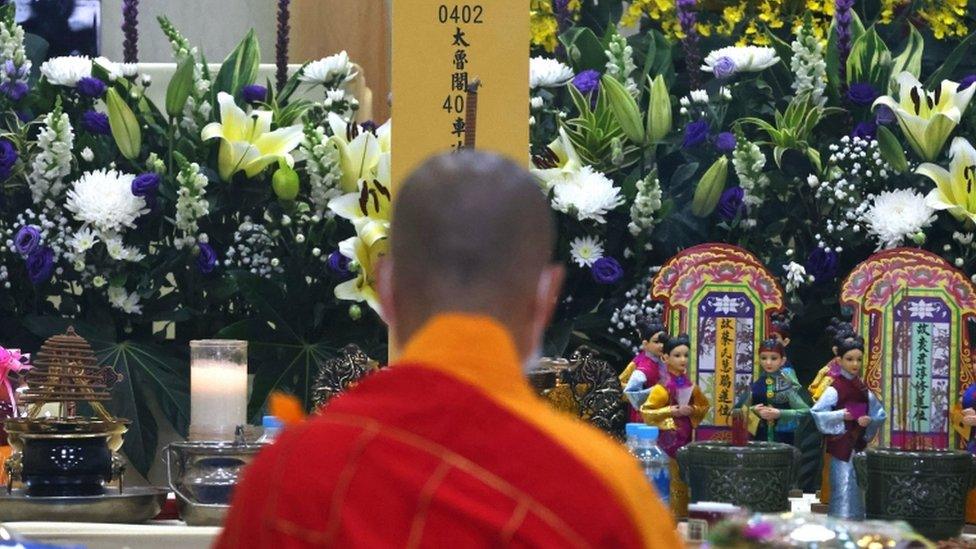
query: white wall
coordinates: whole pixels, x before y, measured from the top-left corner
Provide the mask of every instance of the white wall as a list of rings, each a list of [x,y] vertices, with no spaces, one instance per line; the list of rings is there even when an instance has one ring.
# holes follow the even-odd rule
[[[276,0],[139,0],[139,34],[138,49],[140,62],[172,62],[170,45],[161,31],[155,17],[165,14],[191,43],[201,48],[209,62],[220,63],[242,38],[250,28],[254,28],[261,47],[263,62],[274,63],[276,27]],[[102,20],[101,37],[102,55],[117,61],[122,61],[121,5],[123,0],[102,0]]]

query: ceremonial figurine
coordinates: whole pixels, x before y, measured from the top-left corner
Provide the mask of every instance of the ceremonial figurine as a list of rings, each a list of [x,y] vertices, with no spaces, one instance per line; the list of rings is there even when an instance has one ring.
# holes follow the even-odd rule
[[[694,432],[708,411],[710,403],[699,387],[690,381],[687,374],[688,359],[691,350],[689,336],[684,334],[673,338],[667,338],[664,342],[663,353],[666,367],[658,384],[651,388],[650,393],[640,409],[644,422],[659,428],[658,446],[666,452],[670,459],[671,481],[670,503],[675,516],[680,518],[688,515],[688,489],[686,484],[681,482],[676,459],[677,451],[692,441]]]
[[[638,323],[637,327],[641,341],[640,350],[624,371],[619,378],[623,386],[624,394],[630,404],[630,422],[643,422],[640,412],[640,407],[646,400],[651,390],[659,381],[665,368],[661,356],[663,352],[664,344],[667,334],[661,322],[644,316]]]
[[[849,332],[838,339],[835,352],[839,371],[822,391],[819,398],[810,410],[818,429],[825,435],[825,443],[830,466],[830,494],[828,512],[830,516],[848,519],[862,519],[864,515],[864,503],[857,481],[853,461],[854,453],[863,450],[880,428],[886,416],[881,402],[866,386],[860,376],[864,357],[864,339],[855,334]]]
[[[751,402],[753,412],[762,419],[754,436],[755,440],[765,440],[793,444],[795,432],[800,419],[809,412],[809,406],[801,395],[802,388],[792,368],[786,366],[785,348],[780,339],[768,339],[763,342],[759,351],[761,372],[751,386]]]
[[[791,325],[789,319],[784,315],[773,315],[770,324],[768,338],[777,340],[785,350],[789,347],[791,340]],[[792,368],[788,356],[784,353],[784,359],[785,363],[784,368]]]
[[[832,343],[832,350],[834,357],[823,367],[818,372],[808,389],[810,394],[814,400],[819,399],[825,389],[830,385],[833,378],[841,372],[840,362],[838,351],[838,342],[848,335],[856,333],[850,323],[841,320],[837,318],[833,318],[830,324],[825,330]]]

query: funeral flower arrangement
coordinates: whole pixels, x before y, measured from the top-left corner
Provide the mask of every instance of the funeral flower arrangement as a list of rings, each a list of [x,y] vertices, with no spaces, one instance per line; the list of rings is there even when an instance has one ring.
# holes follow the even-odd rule
[[[375,301],[369,277],[372,263],[384,250],[388,228],[390,126],[354,122],[358,101],[349,91],[357,69],[344,52],[307,64],[278,86],[256,80],[260,53],[252,32],[214,72],[202,56],[166,18],[159,21],[172,46],[177,69],[169,82],[152,82],[136,65],[82,57],[45,58],[42,51],[27,51],[23,29],[13,22],[13,6],[6,6],[0,16],[0,226],[0,331],[5,343],[27,348],[70,324],[93,343],[101,360],[113,364],[123,379],[115,391],[114,414],[133,420],[124,451],[140,471],[147,471],[156,448],[157,426],[149,405],[153,400],[169,421],[185,434],[189,415],[187,341],[215,337],[248,340],[255,379],[252,406],[259,414],[272,388],[289,390],[307,398],[318,365],[352,340],[379,356],[385,345],[385,329],[363,318]],[[165,104],[155,104],[145,95],[149,86],[165,86]]]
[[[936,252],[972,277],[976,271],[976,160],[974,115],[973,14],[965,2],[821,1],[729,2],[637,0],[626,5],[615,1],[532,0],[531,121],[533,169],[560,222],[559,254],[569,269],[569,287],[549,336],[551,354],[584,342],[625,358],[637,345],[634,321],[658,307],[648,300],[648,280],[655,268],[681,249],[705,242],[729,242],[751,250],[779,278],[789,295],[795,330],[809,336],[793,338],[799,370],[814,372],[830,346],[818,339],[828,318],[839,313],[836,296],[842,277],[876,250],[912,245]]]

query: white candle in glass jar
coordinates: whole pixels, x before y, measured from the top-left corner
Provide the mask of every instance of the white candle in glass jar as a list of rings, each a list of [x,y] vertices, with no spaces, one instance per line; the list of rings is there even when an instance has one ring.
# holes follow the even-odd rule
[[[205,340],[191,342],[191,415],[190,440],[233,440],[237,426],[246,424],[247,383],[246,342],[236,341]]]

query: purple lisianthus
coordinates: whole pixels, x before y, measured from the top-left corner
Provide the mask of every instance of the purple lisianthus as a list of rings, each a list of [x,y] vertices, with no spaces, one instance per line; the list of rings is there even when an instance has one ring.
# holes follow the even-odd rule
[[[832,249],[817,246],[809,255],[806,261],[805,266],[806,271],[814,277],[815,282],[820,283],[831,281],[836,275],[838,271],[838,254]]]
[[[728,221],[734,220],[740,213],[744,213],[746,209],[744,202],[744,191],[739,185],[725,190],[721,196],[716,211],[723,220]]]
[[[134,196],[138,196],[143,198],[150,209],[154,209],[156,202],[157,194],[160,184],[161,179],[159,175],[153,172],[147,172],[139,175],[134,179],[131,185],[131,191]]]
[[[109,135],[111,131],[108,115],[92,110],[90,110],[83,113],[81,118],[82,126],[88,132],[98,135]]]
[[[253,104],[266,101],[268,93],[268,89],[264,86],[254,84],[245,86],[242,89],[242,97],[245,102]]]
[[[327,265],[331,272],[341,279],[349,279],[353,274],[348,270],[350,259],[343,255],[338,251],[334,251],[328,256]]]
[[[727,153],[733,151],[737,144],[736,136],[730,132],[721,132],[715,137],[714,144],[717,150],[723,153]]]
[[[27,225],[19,229],[14,238],[14,246],[18,253],[25,257],[30,255],[39,247],[42,238],[39,229],[33,226]]]
[[[877,130],[877,125],[871,121],[865,121],[857,124],[852,131],[851,136],[854,137],[869,141],[875,138]]]
[[[705,142],[708,137],[710,127],[707,121],[703,120],[697,120],[685,126],[682,147],[687,149],[696,147]]]
[[[100,98],[105,94],[106,86],[101,80],[91,77],[83,77],[78,82],[76,86],[77,91],[82,95],[91,98]]]
[[[199,254],[196,261],[197,266],[202,273],[207,274],[211,273],[214,269],[217,263],[217,254],[213,247],[210,244],[202,242],[198,244]]]
[[[0,139],[0,180],[4,180],[8,178],[12,169],[19,157],[18,153],[12,142],[6,139]]]
[[[52,249],[46,246],[34,250],[26,259],[26,265],[29,279],[35,286],[43,283],[50,279],[54,269],[54,254]]]
[[[976,74],[971,74],[961,79],[959,86],[958,91],[962,91],[966,89],[975,83],[976,83]]]
[[[595,91],[599,88],[601,75],[598,71],[590,69],[581,72],[573,78],[572,82],[579,92],[584,94],[588,94]]]
[[[726,56],[721,58],[716,61],[712,68],[715,77],[719,79],[728,79],[735,75],[737,67],[735,62],[731,58]]]
[[[885,105],[879,105],[875,111],[875,122],[879,125],[888,125],[894,123],[896,120],[896,115],[892,109]]]
[[[879,96],[878,90],[871,83],[855,83],[850,85],[847,92],[847,98],[853,105],[864,107],[870,106]]]
[[[591,274],[593,278],[597,283],[605,285],[616,284],[623,276],[623,269],[617,260],[611,257],[603,257],[595,261],[591,268]]]

